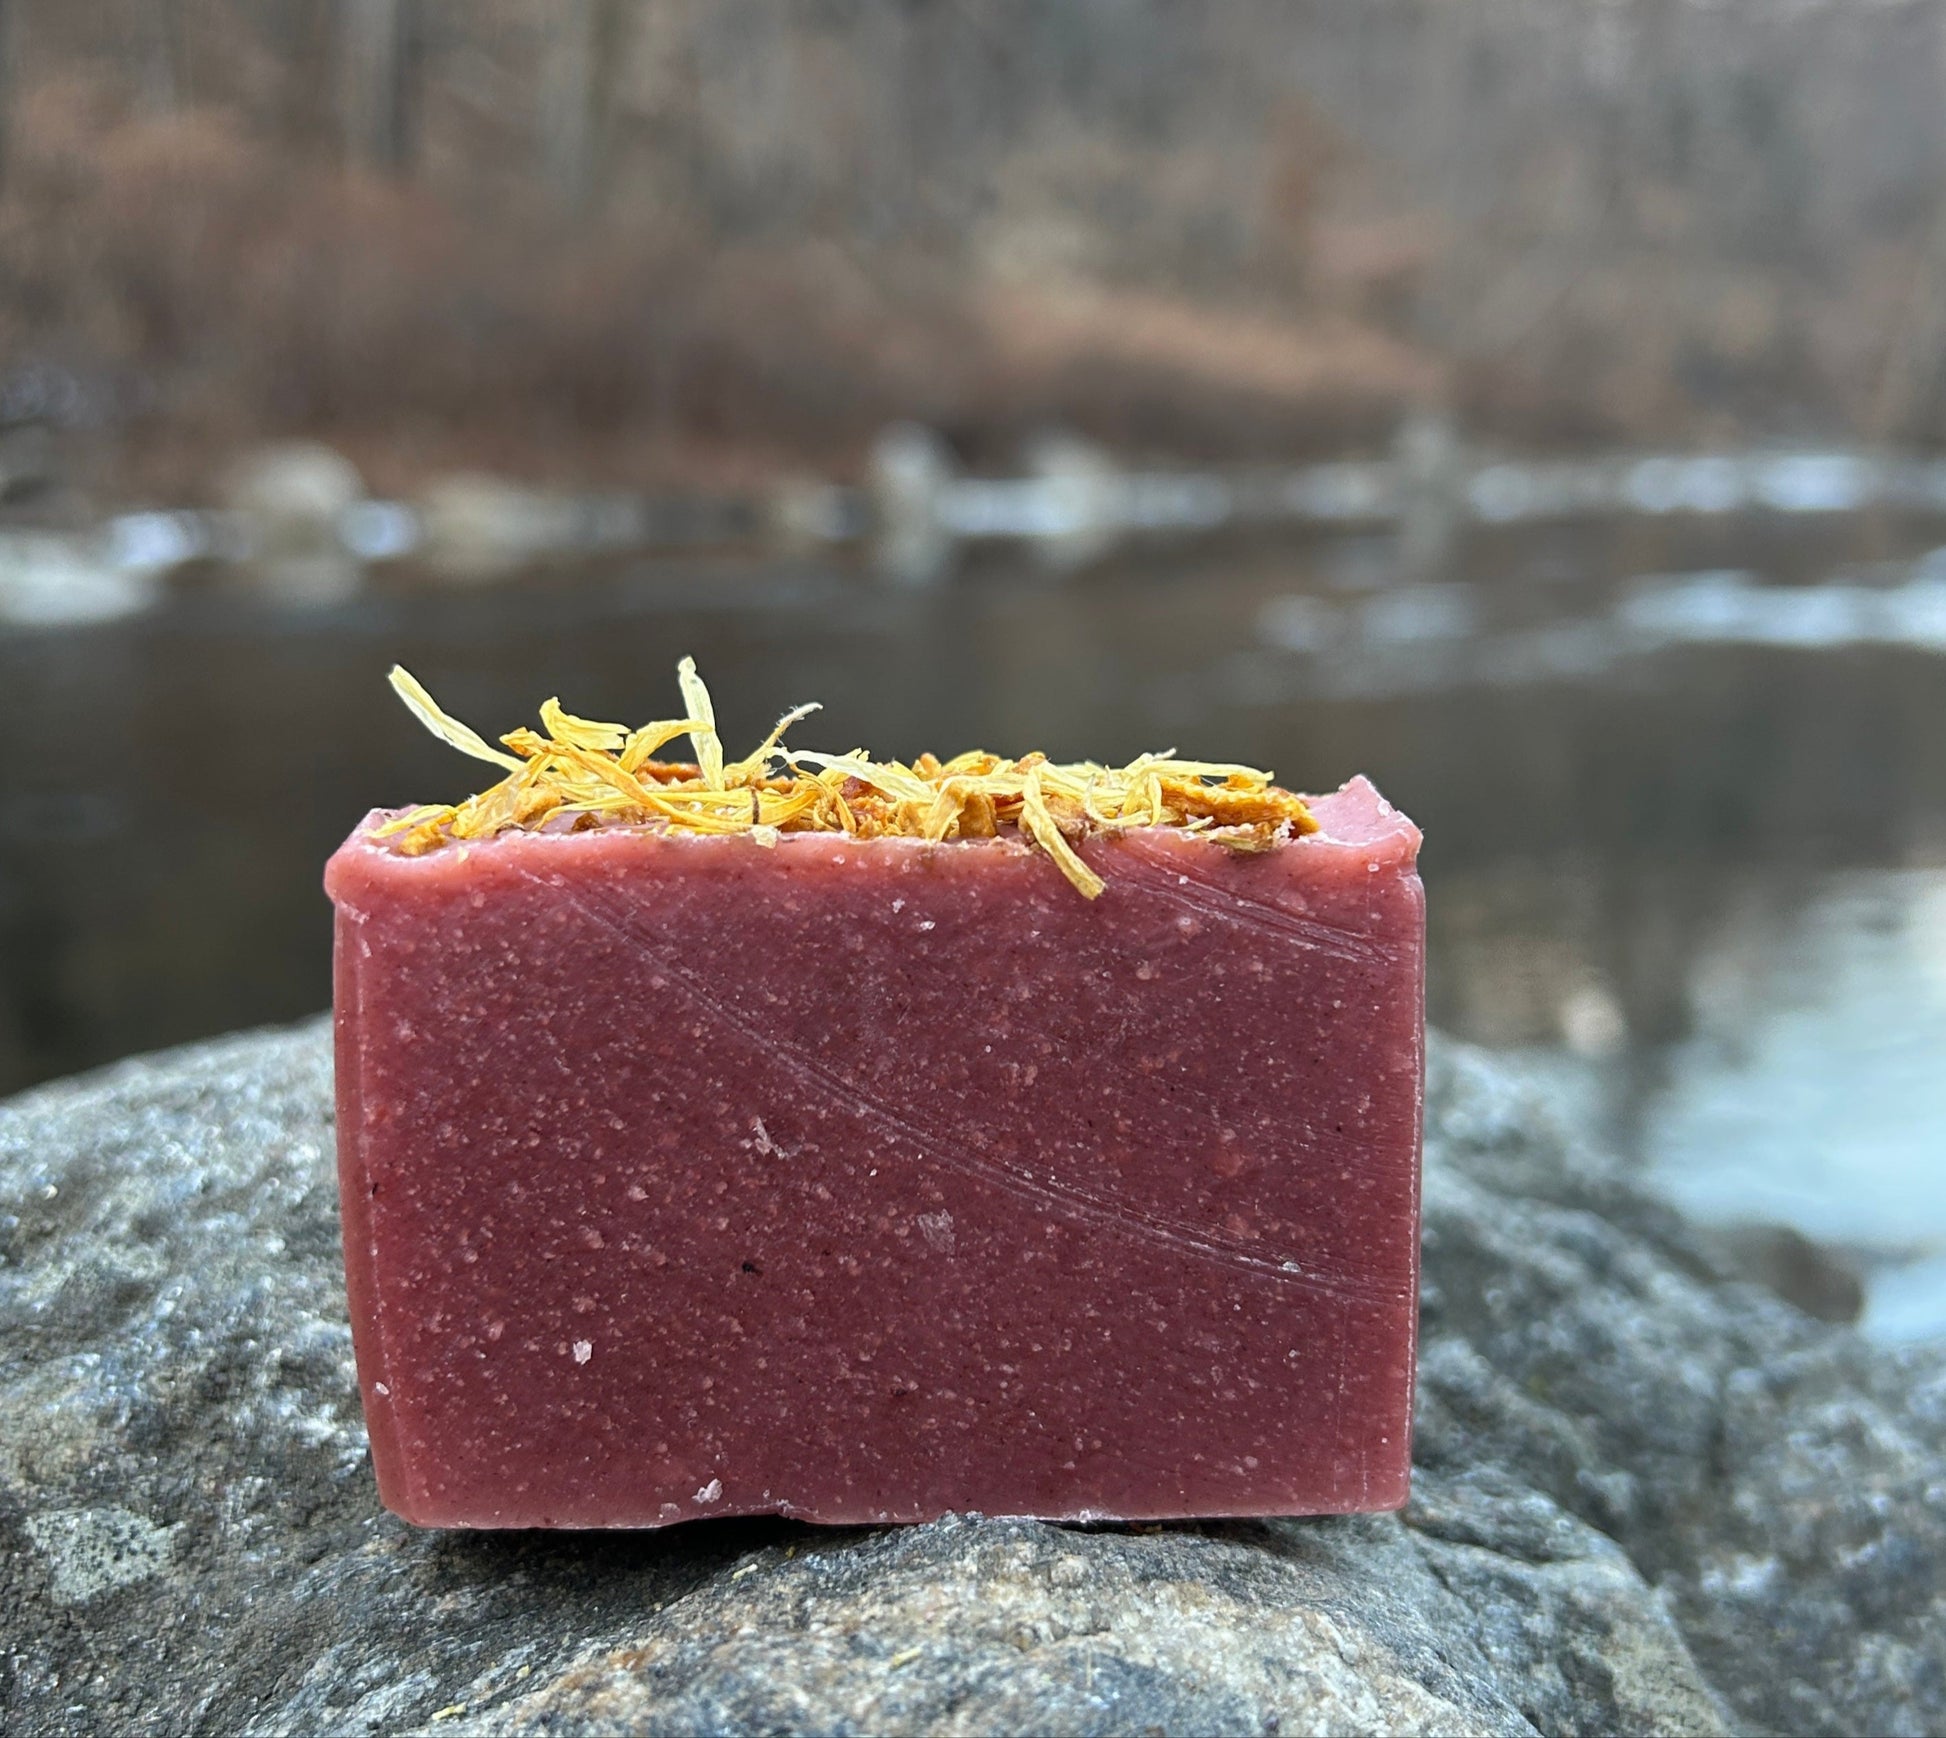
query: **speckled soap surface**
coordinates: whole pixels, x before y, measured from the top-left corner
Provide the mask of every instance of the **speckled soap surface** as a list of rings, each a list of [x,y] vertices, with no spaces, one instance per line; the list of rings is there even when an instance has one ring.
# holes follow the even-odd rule
[[[1406,1497],[1417,1275],[1423,948],[1416,830],[1361,780],[1314,804],[1321,831],[1249,857],[1162,827],[1084,844],[1107,889],[1090,902],[1022,843],[669,836],[634,828],[504,836],[410,858],[356,833],[328,870],[336,917],[340,1167],[353,1330],[382,1497],[406,1519],[438,1526],[653,1526],[709,1514],[776,1512],[827,1522],[914,1520],[962,1510],[1067,1518],[1313,1513],[1396,1507]]]

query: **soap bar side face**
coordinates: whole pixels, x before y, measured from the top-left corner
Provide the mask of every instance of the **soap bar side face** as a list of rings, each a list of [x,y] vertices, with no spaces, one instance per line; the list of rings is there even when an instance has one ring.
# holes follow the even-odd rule
[[[922,1518],[955,1508],[1072,1518],[1323,1512],[1395,1506],[1406,1497],[1416,1294],[1424,911],[1410,825],[1355,789],[1319,805],[1325,833],[1251,858],[1163,829],[1085,844],[1108,889],[1090,903],[1026,846],[786,836],[777,846],[621,830],[559,837],[517,835],[408,860],[354,836],[330,869],[339,915],[340,1144],[353,1323],[382,1496],[408,1520],[437,1525],[653,1525],[709,1513],[782,1512],[832,1522]]]

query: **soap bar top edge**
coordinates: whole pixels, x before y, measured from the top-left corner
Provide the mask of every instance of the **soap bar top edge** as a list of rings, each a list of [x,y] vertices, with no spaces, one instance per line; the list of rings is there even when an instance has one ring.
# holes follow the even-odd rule
[[[622,833],[704,853],[823,849],[868,862],[885,854],[984,851],[1013,857],[1037,854],[1027,841],[1015,835],[935,841],[896,836],[864,839],[813,831],[783,833],[766,847],[746,835],[699,835],[636,824],[612,824],[578,832],[511,831],[416,855],[401,851],[391,838],[373,837],[375,830],[410,809],[375,808],[362,818],[326,865],[325,889],[335,902],[349,890],[352,863],[433,883],[465,879],[475,852],[493,856],[533,853],[558,865],[570,862],[592,842]],[[1360,774],[1330,794],[1304,797],[1319,825],[1317,831],[1278,842],[1266,855],[1296,852],[1317,856],[1349,851],[1378,865],[1411,871],[1423,836],[1417,826]],[[1090,838],[1081,844],[1084,855],[1099,858],[1146,838],[1197,845],[1217,859],[1230,855],[1226,846],[1182,827],[1165,824]]]

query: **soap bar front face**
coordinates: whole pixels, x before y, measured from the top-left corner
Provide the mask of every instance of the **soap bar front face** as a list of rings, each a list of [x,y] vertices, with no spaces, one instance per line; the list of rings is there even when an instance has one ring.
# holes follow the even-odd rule
[[[1417,1283],[1424,928],[1414,829],[1361,780],[1313,805],[1322,831],[1249,857],[1165,827],[1085,843],[1107,890],[1091,902],[1018,839],[941,843],[789,833],[775,844],[623,828],[500,837],[408,858],[358,833],[335,858],[340,1178],[355,1343],[382,1499],[410,1522],[439,1526],[652,1526],[713,1514],[773,1512],[829,1523],[918,1520],[952,1510],[1076,1519],[1322,1513],[1397,1507],[1406,1499]]]

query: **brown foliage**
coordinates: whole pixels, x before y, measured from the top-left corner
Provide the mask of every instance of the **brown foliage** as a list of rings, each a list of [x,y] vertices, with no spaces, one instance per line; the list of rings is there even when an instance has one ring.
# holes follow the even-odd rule
[[[1312,338],[1304,320],[1203,305],[1193,295],[1026,287],[977,276],[946,255],[895,239],[869,249],[798,229],[734,236],[677,200],[638,213],[623,204],[588,222],[515,175],[393,177],[346,165],[310,134],[276,134],[235,106],[154,110],[104,74],[80,72],[41,83],[16,108],[0,209],[0,346],[12,362],[51,358],[120,384],[117,404],[136,413],[136,481],[163,492],[194,491],[226,449],[262,435],[317,434],[345,443],[380,480],[405,480],[430,464],[486,464],[531,473],[640,475],[641,467],[720,474],[727,454],[829,470],[847,467],[886,421],[917,416],[987,453],[1052,417],[1135,446],[1226,452],[1382,423],[1430,375],[1397,345],[1344,319]]]

